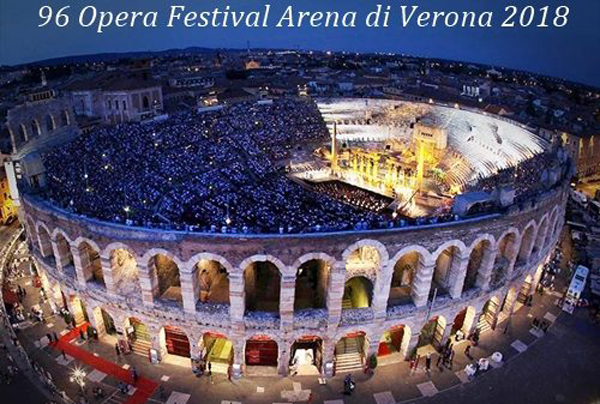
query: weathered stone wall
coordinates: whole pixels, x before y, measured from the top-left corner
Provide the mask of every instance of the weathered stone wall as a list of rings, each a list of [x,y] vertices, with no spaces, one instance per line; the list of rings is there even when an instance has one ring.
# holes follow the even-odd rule
[[[267,335],[278,343],[280,355],[279,371],[286,374],[291,347],[295,340],[305,335],[318,335],[323,341],[325,363],[333,363],[335,343],[350,332],[364,332],[366,337],[366,354],[375,354],[384,331],[402,324],[410,335],[403,344],[403,353],[407,354],[417,344],[419,332],[428,319],[430,295],[437,259],[450,246],[454,253],[444,278],[449,292],[435,300],[430,317],[438,316],[445,319],[447,337],[457,314],[470,307],[470,318],[478,319],[486,302],[495,296],[501,303],[510,292],[512,303],[526,279],[535,285],[539,280],[539,269],[552,251],[563,223],[567,188],[555,188],[528,204],[511,208],[506,214],[421,227],[371,231],[321,234],[289,235],[229,235],[158,231],[104,223],[68,214],[29,196],[23,198],[32,248],[50,287],[58,288],[68,296],[78,296],[90,311],[100,307],[111,315],[118,327],[123,327],[131,316],[142,320],[157,337],[164,326],[177,326],[188,335],[194,356],[205,331],[225,334],[234,344],[234,373],[239,373],[243,366],[245,341],[256,334]],[[275,266],[281,274],[279,313],[262,318],[246,315],[244,270],[254,263],[266,261]],[[380,262],[373,280],[373,300],[370,308],[341,310],[348,258],[358,247],[369,246],[377,250]],[[299,318],[294,311],[295,278],[299,266],[312,259],[322,259],[329,267],[326,296],[328,308],[314,311],[306,318]],[[202,259],[216,261],[227,270],[230,284],[229,305],[197,305],[199,288],[195,265]],[[180,273],[183,307],[166,306],[156,299],[157,275],[150,264],[158,253],[173,259]],[[412,252],[420,254],[411,287],[412,303],[394,307],[387,306],[395,265],[404,255]],[[116,248],[131,252],[137,264],[141,296],[121,296],[115,292],[113,277],[118,275],[111,254]],[[85,241],[100,253],[106,286],[103,290],[86,282],[77,246]],[[491,283],[501,240],[511,234],[515,241],[509,250],[500,283]],[[73,251],[76,275],[75,280],[60,268],[62,253],[58,247],[59,235],[64,236]],[[476,260],[478,265],[474,289],[464,290],[463,286],[472,250],[483,240],[486,246]],[[541,241],[536,248],[527,246],[519,261],[516,254],[521,250],[522,236],[528,228],[533,228],[532,240]],[[40,252],[47,248],[38,235],[43,228],[49,232],[57,264],[50,258]],[[255,298],[259,299],[262,291],[257,291]],[[160,342],[155,342],[160,353]]]

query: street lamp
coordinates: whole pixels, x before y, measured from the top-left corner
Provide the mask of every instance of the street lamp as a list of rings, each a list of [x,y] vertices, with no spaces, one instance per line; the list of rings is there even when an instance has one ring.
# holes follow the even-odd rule
[[[86,373],[80,368],[75,368],[73,371],[69,380],[74,383],[78,385],[80,389],[82,394],[85,394],[84,390]]]

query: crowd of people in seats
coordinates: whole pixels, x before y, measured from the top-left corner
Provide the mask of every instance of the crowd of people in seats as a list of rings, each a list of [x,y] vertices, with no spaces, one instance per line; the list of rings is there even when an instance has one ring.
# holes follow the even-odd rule
[[[467,187],[467,191],[482,190],[488,192],[503,186],[509,186],[514,188],[516,200],[521,201],[536,195],[544,186],[542,179],[543,174],[556,167],[557,158],[554,153],[546,152],[535,155],[531,158],[524,160],[517,165],[500,170],[497,174],[483,178],[479,178],[476,182]]]
[[[313,187],[316,191],[326,194],[347,204],[355,206],[359,208],[375,212],[380,212],[393,202],[392,199],[339,181],[329,181],[325,182],[315,183]]]
[[[163,121],[144,123],[131,123],[99,128],[43,155],[48,181],[46,197],[66,210],[98,219],[135,225],[197,231],[221,231],[224,225],[232,232],[301,232],[352,229],[356,226],[383,219],[374,213],[355,208],[322,194],[310,191],[287,178],[277,164],[287,158],[294,147],[328,139],[327,128],[315,104],[308,101],[278,99],[268,106],[250,102],[236,103],[218,111],[178,113]]]

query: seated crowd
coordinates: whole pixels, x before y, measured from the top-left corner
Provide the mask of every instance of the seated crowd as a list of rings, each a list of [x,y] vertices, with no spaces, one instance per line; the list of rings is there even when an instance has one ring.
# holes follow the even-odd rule
[[[288,179],[275,163],[288,157],[293,146],[327,139],[328,131],[315,103],[281,99],[270,105],[259,105],[249,102],[234,104],[218,111],[200,113],[186,112],[174,115],[163,121],[140,124],[134,123],[101,128],[43,155],[48,180],[47,197],[58,205],[72,212],[104,220],[154,227],[187,228],[200,231],[219,231],[224,225],[241,232],[296,232],[353,229],[357,224],[383,220],[380,216],[337,201],[325,195],[310,191]]]

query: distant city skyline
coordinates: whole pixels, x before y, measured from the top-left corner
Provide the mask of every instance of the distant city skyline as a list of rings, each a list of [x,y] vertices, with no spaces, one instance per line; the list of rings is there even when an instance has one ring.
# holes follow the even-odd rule
[[[74,11],[91,3],[80,0],[70,2],[41,0],[26,1],[5,0],[0,5],[0,64],[13,65],[60,57],[102,53],[152,51],[194,46],[210,48],[245,48],[248,40],[253,48],[275,48],[361,52],[388,52],[423,57],[457,60],[528,71],[600,87],[600,53],[597,46],[600,41],[600,2],[593,0],[580,0],[570,3],[569,24],[563,28],[424,28],[402,28],[396,21],[393,27],[385,29],[368,29],[361,25],[354,29],[330,28],[227,28],[142,28],[112,28],[99,35],[95,30],[70,25],[65,28],[49,27],[37,28],[40,21],[38,11],[41,6],[49,5],[57,9],[69,4]],[[126,3],[105,0],[93,3],[100,10],[159,10],[162,14],[172,5],[184,5],[190,11],[202,11],[227,5],[236,10],[258,10],[265,2],[249,4],[240,0],[227,2],[183,0],[173,3],[157,0],[132,0]],[[312,0],[272,0],[271,4],[275,14],[279,13],[289,4],[300,10],[319,10],[358,11],[364,15],[377,4],[354,0],[325,4]],[[488,4],[474,3],[468,0],[458,0],[433,3],[423,0],[412,0],[401,5],[417,5],[426,10],[470,10],[479,11],[492,10],[500,16],[506,15],[503,9],[511,2],[498,0]],[[553,8],[564,3],[554,0],[529,0],[517,2],[517,6],[531,5],[537,8],[547,5]],[[400,4],[381,2],[397,9]]]

